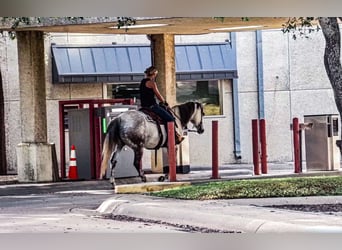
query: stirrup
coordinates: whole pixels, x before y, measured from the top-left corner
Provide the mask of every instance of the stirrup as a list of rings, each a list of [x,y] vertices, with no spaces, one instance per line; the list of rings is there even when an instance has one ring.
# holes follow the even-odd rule
[[[177,133],[176,134],[175,139],[175,143],[178,144],[179,144],[186,138],[182,136]]]

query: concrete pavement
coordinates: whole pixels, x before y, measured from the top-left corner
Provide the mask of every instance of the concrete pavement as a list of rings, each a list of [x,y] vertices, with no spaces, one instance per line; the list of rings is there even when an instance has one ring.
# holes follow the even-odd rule
[[[145,195],[129,194],[124,194],[120,195],[116,195],[102,203],[97,210],[100,213],[105,214],[122,215],[156,221],[210,228],[218,230],[230,230],[238,232],[257,233],[262,233],[273,232],[277,233],[284,232],[342,232],[342,214],[335,214],[302,212],[272,208],[267,206],[278,204],[278,205],[291,204],[315,204],[324,202],[326,204],[342,203],[342,197],[318,197],[284,198],[250,199],[196,201],[169,199],[153,197]]]
[[[96,212],[103,215],[120,215],[144,219],[158,223],[168,223],[180,225],[188,225],[208,228],[218,230],[253,233],[279,232],[342,232],[342,212],[332,213],[321,213],[293,211],[269,207],[273,205],[304,204],[342,204],[342,196],[316,197],[282,198],[252,199],[214,200],[198,201],[160,198],[142,194],[132,194],[125,192],[115,194],[113,189],[113,196],[99,204]],[[64,182],[45,184],[13,184],[0,186],[0,195],[15,193],[30,192],[29,186],[38,186],[33,192],[53,192],[71,189],[112,189],[108,181],[76,181],[74,182]],[[221,180],[252,178],[261,178],[309,175],[339,175],[341,171],[294,174],[290,165],[286,167],[277,165],[270,168],[267,175],[255,176],[249,167],[238,169],[238,165],[226,167],[220,171]],[[195,182],[216,181],[210,179],[210,170],[196,170],[196,169],[189,174],[177,175],[177,186],[182,182]],[[161,175],[149,175],[148,180],[152,181]],[[173,184],[167,181],[159,184],[167,186]],[[155,183],[137,184],[135,185],[159,185]]]
[[[232,230],[238,232],[258,233],[277,232],[342,232],[342,212],[333,214],[325,213],[304,212],[273,208],[272,205],[281,205],[338,204],[342,204],[342,196],[316,197],[273,198],[261,199],[243,199],[221,200],[195,201],[160,198],[147,195],[141,195],[134,194],[136,189],[135,185],[139,185],[146,186],[145,192],[148,192],[149,184],[134,184],[128,187],[121,189],[117,189],[118,193],[114,196],[103,203],[96,211],[104,214],[121,215],[171,223],[176,224],[186,224],[194,226],[203,227],[219,230]],[[270,164],[268,174],[255,176],[250,165],[246,165],[241,168],[241,165],[229,165],[219,171],[220,180],[256,178],[284,177],[328,175],[340,175],[341,171],[306,172],[299,174],[294,174],[293,168],[291,164]],[[177,183],[193,183],[213,181],[218,181],[210,179],[211,175],[210,169],[198,171],[195,167],[190,174],[177,174]],[[150,180],[158,179],[158,175],[149,175]],[[139,186],[140,190],[145,189]]]

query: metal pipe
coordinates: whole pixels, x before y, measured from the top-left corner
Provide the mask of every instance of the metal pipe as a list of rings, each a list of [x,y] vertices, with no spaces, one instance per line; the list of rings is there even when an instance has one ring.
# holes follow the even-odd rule
[[[169,171],[169,181],[172,182],[176,181],[176,154],[175,141],[174,122],[168,122],[167,126],[168,128],[168,153]]]
[[[232,98],[233,118],[233,128],[234,148],[234,155],[236,160],[240,160],[241,158],[241,147],[240,136],[239,107],[239,100],[238,83],[238,79],[233,77],[232,82]],[[230,43],[232,51],[232,55],[236,58],[236,33],[231,31],[230,36]],[[237,68],[237,66],[235,65],[235,68]],[[235,59],[235,63],[236,64],[236,60]]]
[[[217,120],[213,120],[212,123],[212,175],[211,179],[219,179],[218,166],[219,168],[218,159],[218,122]]]
[[[266,123],[265,119],[261,119],[259,120],[260,130],[260,145],[261,152],[260,156],[261,162],[261,173],[263,174],[267,174],[267,152],[266,133]]]
[[[294,118],[293,119],[293,123],[292,127],[293,131],[293,135],[294,153],[294,171],[295,173],[299,173],[301,172],[300,153],[301,155],[300,145],[299,130],[300,132],[299,121],[297,117],[296,117]]]
[[[237,79],[233,79],[232,82],[232,89],[233,109],[233,124],[234,144],[234,153],[235,159],[240,160],[241,158],[241,150],[240,135],[240,131],[239,112],[239,100],[238,95],[239,97],[238,90],[238,81]]]
[[[262,39],[262,31],[258,30],[256,32],[256,47],[257,67],[257,78],[258,98],[258,115],[259,119],[261,119],[265,118],[264,101],[264,90],[263,71],[263,58]]]
[[[259,147],[258,130],[258,121],[257,119],[253,119],[252,122],[252,142],[253,156],[254,174],[255,175],[260,175],[259,158]]]

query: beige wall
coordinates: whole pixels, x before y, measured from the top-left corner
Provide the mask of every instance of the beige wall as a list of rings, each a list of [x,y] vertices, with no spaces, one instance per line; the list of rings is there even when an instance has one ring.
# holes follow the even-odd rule
[[[289,127],[294,117],[298,117],[300,122],[304,122],[304,115],[323,114],[338,114],[334,101],[333,93],[325,71],[323,60],[324,46],[324,39],[321,32],[315,33],[309,38],[298,38],[294,40],[287,34],[283,34],[280,30],[262,31],[263,46],[264,101],[267,136],[268,162],[293,162],[292,132]],[[251,120],[258,118],[257,79],[257,70],[255,32],[239,32],[237,36],[237,54],[239,95],[241,151],[242,163],[252,163]],[[223,117],[214,118],[219,121],[219,149],[220,165],[235,163],[233,151],[233,131],[231,86],[229,82],[223,82],[224,103]],[[206,165],[211,166],[211,122],[213,118],[207,117],[205,121],[206,131],[204,136],[190,135],[190,145],[196,145],[190,153],[192,164],[197,166]],[[305,160],[305,139],[303,135],[303,156]]]
[[[5,106],[5,121],[6,119],[5,128],[0,129],[5,129],[6,137],[6,150],[8,166],[8,174],[16,173],[16,147],[19,142],[21,137],[20,130],[21,125],[20,112],[19,91],[18,60],[17,45],[16,40],[12,40],[7,37],[5,32],[4,35],[0,39],[0,66],[2,74],[3,80],[3,86]]]
[[[321,32],[315,33],[308,39],[299,38],[295,41],[288,35],[284,35],[280,30],[262,31],[263,42],[265,115],[267,127],[268,161],[273,162],[288,162],[293,160],[292,137],[290,126],[293,117],[298,117],[303,123],[303,115],[312,114],[337,113],[331,88],[324,69],[323,58],[324,40]],[[46,69],[46,77],[48,141],[56,143],[57,158],[59,155],[58,101],[79,98],[101,98],[106,97],[106,84],[51,84],[51,59],[50,44],[108,44],[115,42],[119,44],[126,43],[149,43],[147,36],[109,35],[61,34],[49,34],[45,36],[46,53],[45,57]],[[240,128],[242,163],[252,163],[251,132],[251,120],[258,117],[255,31],[237,33],[237,57],[239,90]],[[234,154],[231,82],[229,80],[221,81],[223,98],[223,115],[218,117],[205,117],[204,122],[206,132],[202,135],[190,134],[190,163],[194,166],[211,166],[211,121],[214,119],[219,121],[219,147],[220,165],[235,163]],[[7,136],[6,142],[9,161],[9,173],[16,173],[16,166],[15,147],[20,141],[20,136],[15,132],[20,125],[17,53],[16,42],[5,39],[0,39],[0,64],[4,80],[5,108],[7,124],[5,128]],[[224,42],[228,37],[227,33],[195,36],[178,36],[174,39],[176,43]]]

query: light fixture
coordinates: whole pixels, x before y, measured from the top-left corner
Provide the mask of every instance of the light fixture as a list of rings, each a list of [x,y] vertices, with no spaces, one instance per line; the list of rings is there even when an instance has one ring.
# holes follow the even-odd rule
[[[169,25],[167,24],[141,24],[139,25],[135,25],[125,26],[121,26],[120,29],[130,29],[145,28],[149,28],[160,27]],[[116,26],[112,26],[108,28],[114,29],[118,29],[118,27]]]
[[[230,30],[237,30],[248,29],[261,28],[264,26],[260,25],[255,25],[253,26],[247,26],[231,27],[215,28],[209,30],[219,31]]]

